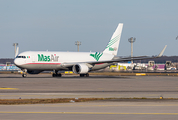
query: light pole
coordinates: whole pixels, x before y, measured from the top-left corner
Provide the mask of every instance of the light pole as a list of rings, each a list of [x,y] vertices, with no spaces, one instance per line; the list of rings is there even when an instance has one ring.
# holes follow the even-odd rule
[[[17,48],[16,48],[18,45],[18,43],[13,43],[13,45],[15,48],[15,55],[16,55],[16,54],[17,50],[16,52]],[[15,56],[15,57],[16,57],[16,56]]]
[[[137,39],[132,37],[127,40],[131,43],[131,57],[133,57],[133,44],[136,40]],[[132,65],[133,64],[133,60],[131,60]]]
[[[77,44],[77,49],[79,53],[79,47],[81,44],[81,42],[80,41],[76,41],[75,44],[76,46]]]

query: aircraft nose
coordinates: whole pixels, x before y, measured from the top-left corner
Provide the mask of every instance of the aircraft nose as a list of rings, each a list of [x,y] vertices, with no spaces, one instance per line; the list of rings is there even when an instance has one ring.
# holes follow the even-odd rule
[[[20,63],[18,59],[16,58],[14,61],[14,63],[17,67],[19,64]]]

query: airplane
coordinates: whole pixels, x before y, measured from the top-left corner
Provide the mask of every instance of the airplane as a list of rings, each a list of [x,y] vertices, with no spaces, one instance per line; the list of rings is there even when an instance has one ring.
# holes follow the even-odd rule
[[[60,72],[58,71],[72,71],[77,74],[80,74],[80,77],[89,77],[89,73],[90,71],[94,71],[105,68],[108,66],[115,64],[119,62],[124,61],[136,60],[145,59],[156,58],[161,57],[166,48],[167,44],[158,56],[154,57],[143,56],[133,57],[127,57],[123,58],[116,56],[118,51],[121,36],[123,25],[123,23],[119,23],[109,42],[103,52],[69,52],[49,51],[28,51],[18,54],[14,60],[15,65],[20,68],[23,72],[22,73],[22,77],[26,77],[27,73],[32,74],[39,74],[40,72],[47,71],[53,71],[52,77],[60,77],[62,76]]]

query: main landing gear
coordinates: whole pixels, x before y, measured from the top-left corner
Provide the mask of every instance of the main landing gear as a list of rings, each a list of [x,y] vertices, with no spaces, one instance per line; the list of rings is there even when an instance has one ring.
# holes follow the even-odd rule
[[[59,72],[55,70],[54,71],[52,75],[52,77],[62,77],[62,74],[61,73],[57,73]]]
[[[80,74],[80,77],[89,77],[89,76],[88,72],[87,74]]]

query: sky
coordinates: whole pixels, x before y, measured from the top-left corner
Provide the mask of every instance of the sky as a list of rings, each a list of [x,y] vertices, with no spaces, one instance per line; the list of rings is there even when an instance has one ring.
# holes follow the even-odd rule
[[[136,39],[133,52],[134,56],[139,56],[146,55],[150,56],[159,54],[166,44],[167,48],[163,55],[170,56],[178,55],[177,49],[178,43],[176,39],[178,35],[178,0],[0,0],[0,58],[14,58],[14,48],[13,43],[19,43],[19,52],[30,51],[77,51],[76,41],[81,41],[81,45],[78,49],[82,52],[102,52],[105,48],[117,26],[120,22],[124,24],[118,52],[118,56],[130,56],[131,52],[130,44],[127,40],[131,37],[135,37]]]

